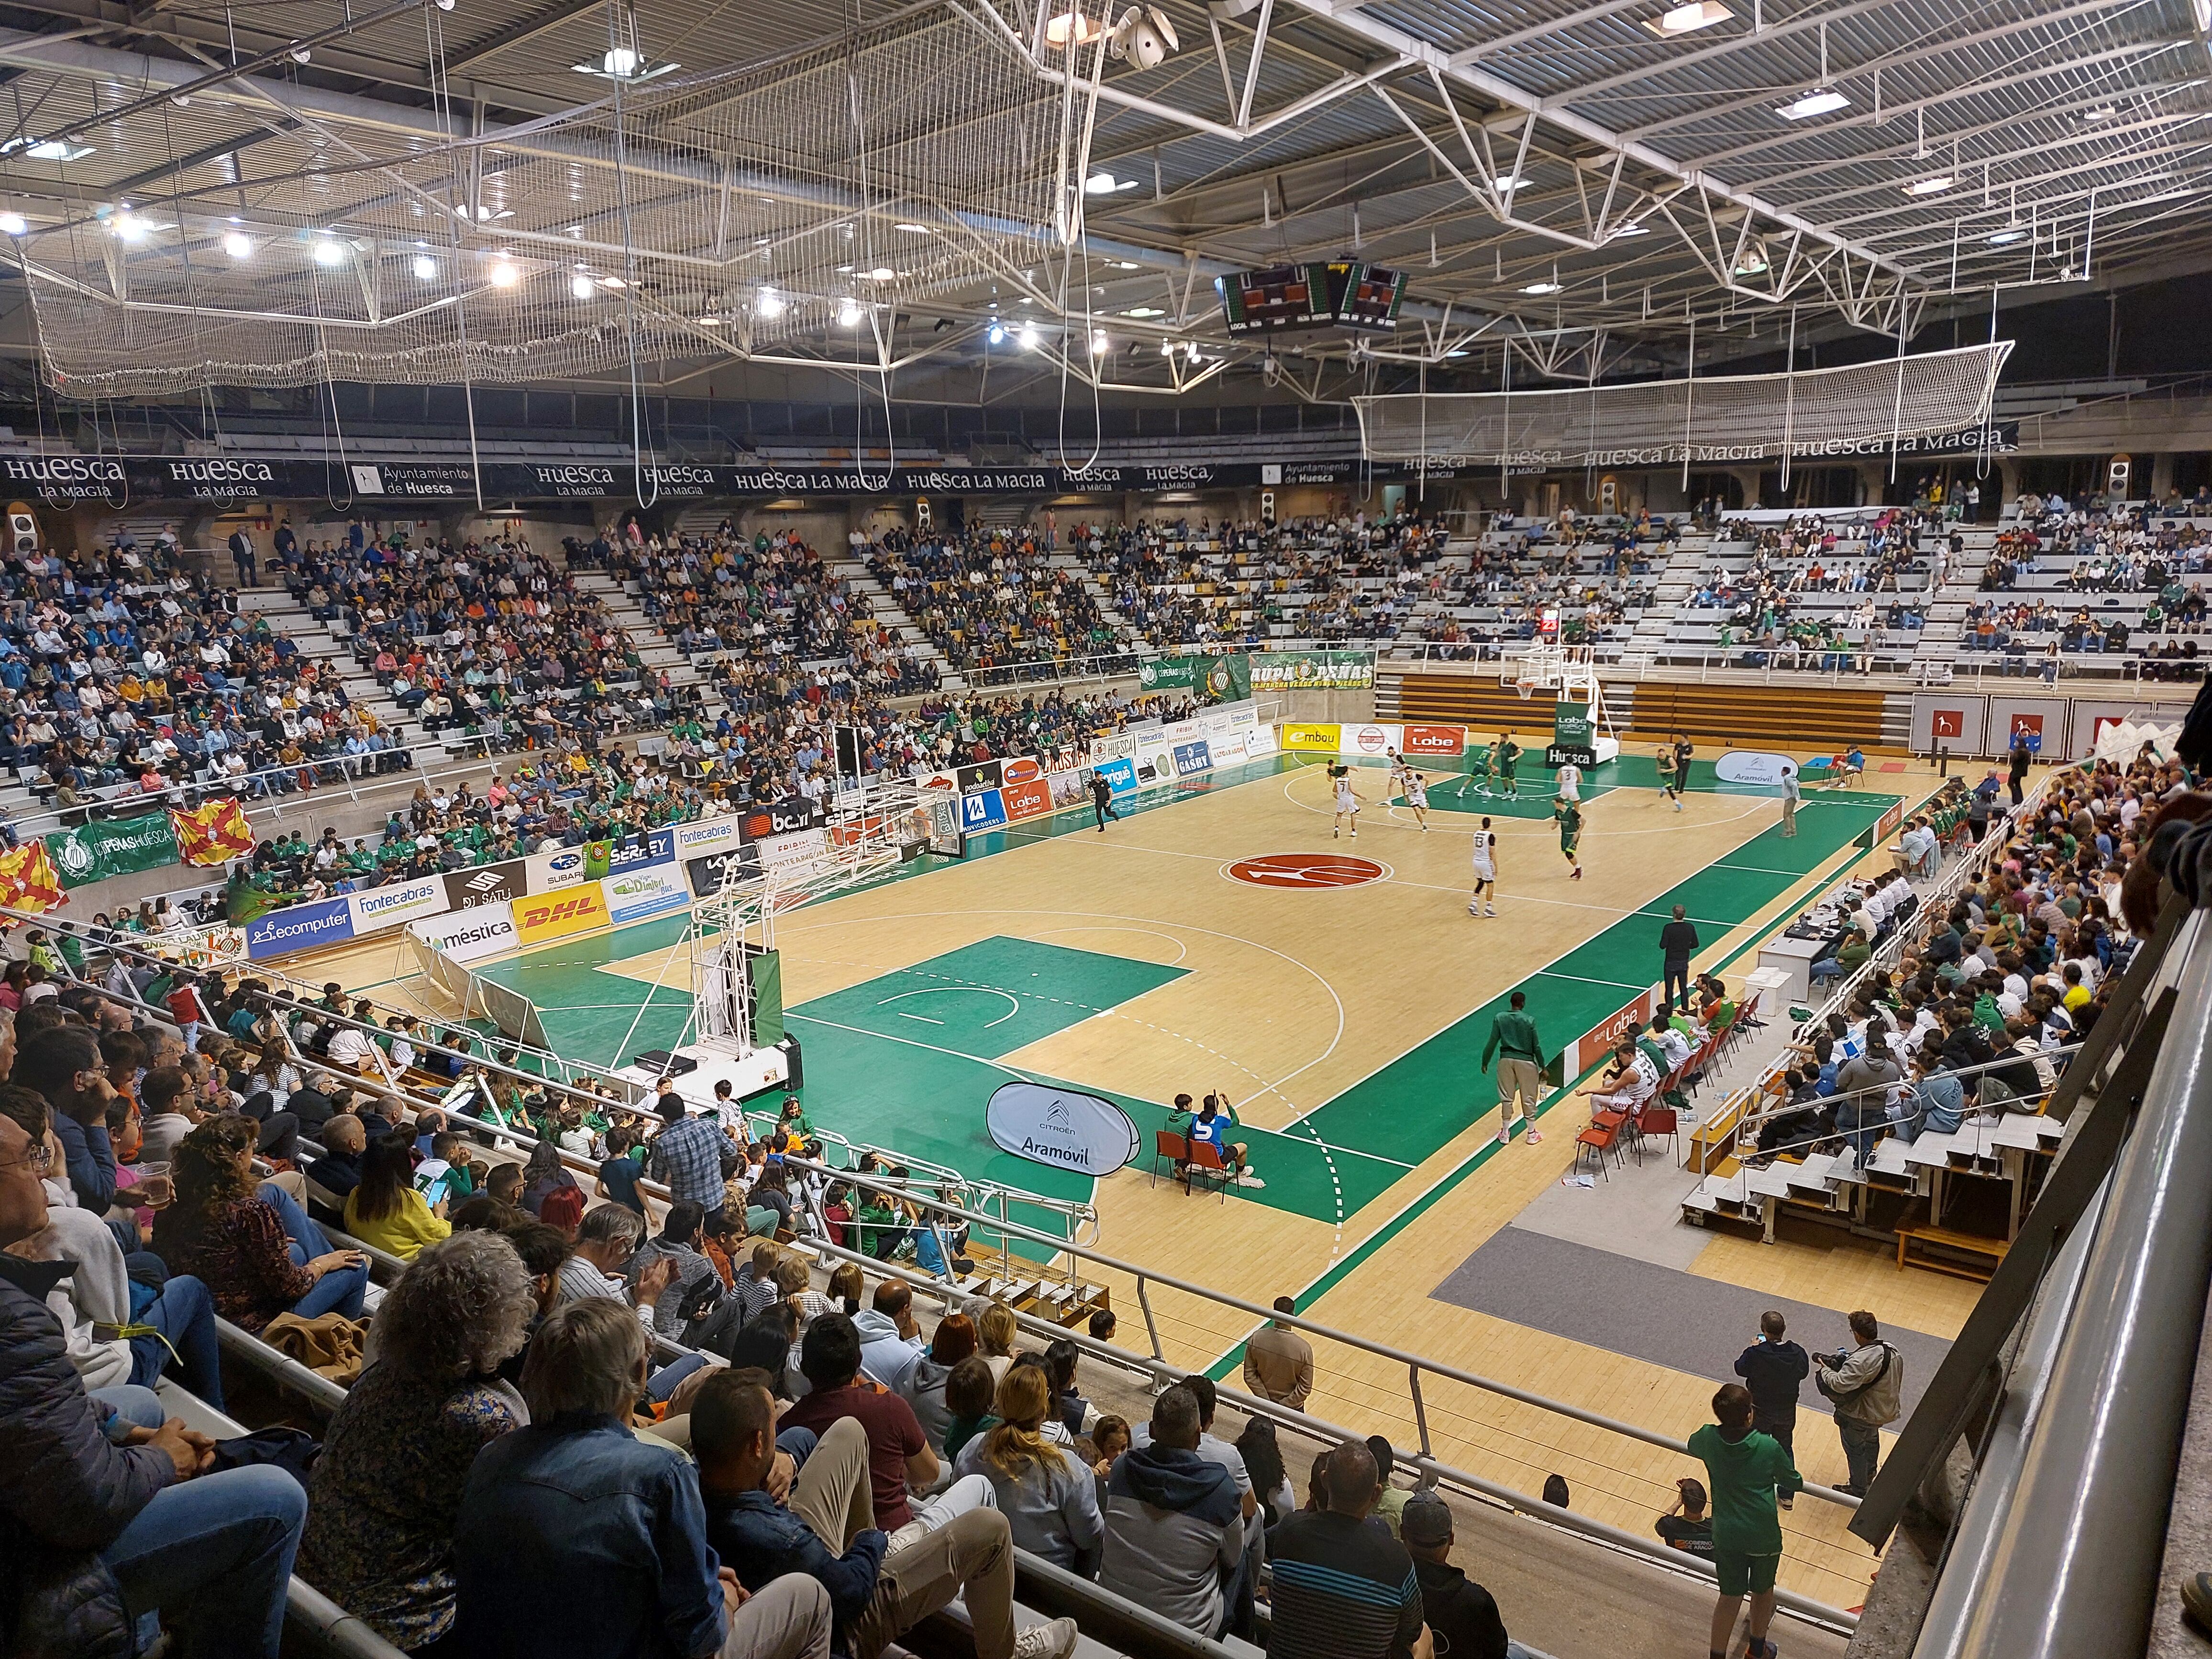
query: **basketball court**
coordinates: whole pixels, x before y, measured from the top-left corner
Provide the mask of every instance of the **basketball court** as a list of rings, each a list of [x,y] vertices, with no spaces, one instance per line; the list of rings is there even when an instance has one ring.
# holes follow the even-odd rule
[[[1657,979],[1659,925],[1682,903],[1705,943],[1698,963],[1740,979],[1755,939],[1850,866],[1870,826],[1936,785],[1920,768],[1880,774],[1881,787],[1808,791],[1789,838],[1770,790],[1720,783],[1699,760],[1679,814],[1661,794],[1648,747],[1584,772],[1583,879],[1571,881],[1550,817],[1552,782],[1537,745],[1521,764],[1517,799],[1471,772],[1431,765],[1427,830],[1389,793],[1382,762],[1353,761],[1361,833],[1334,839],[1325,764],[1295,754],[1249,762],[1150,793],[1099,834],[1086,806],[970,839],[965,860],[925,857],[882,883],[797,909],[777,921],[787,1026],[803,1043],[805,1110],[818,1127],[1011,1187],[1096,1204],[1107,1255],[1262,1303],[1289,1291],[1313,1317],[1595,1410],[1686,1431],[1703,1418],[1709,1377],[1482,1310],[1444,1282],[1568,1173],[1583,1105],[1554,1092],[1543,1144],[1497,1143],[1493,1085],[1479,1064],[1493,1013],[1520,989],[1549,1048],[1571,1045]],[[690,964],[681,914],[477,964],[483,977],[531,998],[557,1052],[605,1066],[687,1039]],[[1148,1152],[1176,1094],[1225,1093],[1262,1185],[1190,1194],[1144,1158],[1102,1182],[1012,1157],[986,1137],[984,1102],[1012,1079],[1070,1085],[1110,1098],[1131,1115]],[[1429,1432],[1462,1464],[1528,1491],[1564,1471],[1584,1506],[1639,1530],[1667,1504],[1678,1458],[1468,1389],[1429,1404]],[[1877,1255],[1711,1238],[1679,1272],[1846,1309],[1881,1297],[1888,1317],[1948,1339],[1972,1303],[1970,1289],[1923,1273],[1899,1279]],[[1874,1558],[1819,1504],[1799,1506],[1784,1583],[1841,1606],[1857,1602]],[[1230,1312],[1153,1283],[1147,1294],[1170,1361],[1230,1374],[1249,1328]],[[1357,1361],[1321,1383],[1319,1410],[1418,1434],[1399,1374]],[[1469,916],[1470,837],[1486,814],[1499,838],[1499,915]],[[387,945],[350,971],[397,1002],[417,989]],[[1826,1424],[1800,1442],[1808,1480],[1842,1475]],[[1136,1285],[1105,1273],[1119,1307],[1137,1307]],[[1583,1193],[1598,1217],[1613,1198]]]

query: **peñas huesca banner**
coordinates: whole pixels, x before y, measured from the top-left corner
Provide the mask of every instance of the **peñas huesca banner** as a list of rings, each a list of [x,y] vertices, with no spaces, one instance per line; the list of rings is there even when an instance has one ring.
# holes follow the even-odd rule
[[[1212,703],[1243,701],[1251,695],[1250,660],[1243,653],[1224,655],[1170,657],[1140,664],[1138,671],[1140,687],[1146,691],[1190,690],[1198,702]]]
[[[91,821],[82,826],[51,834],[43,839],[64,887],[72,889],[125,873],[155,869],[182,861],[173,829],[167,811],[156,811],[136,817]]]
[[[1254,694],[1304,690],[1367,689],[1374,686],[1374,656],[1371,653],[1346,651],[1316,651],[1309,652],[1273,652],[1255,654],[1249,658],[1249,690]]]

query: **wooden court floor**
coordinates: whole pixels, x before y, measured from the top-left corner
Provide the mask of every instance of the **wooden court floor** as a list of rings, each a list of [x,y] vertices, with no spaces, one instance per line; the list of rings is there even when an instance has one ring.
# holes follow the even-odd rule
[[[1087,811],[982,840],[969,860],[804,908],[778,924],[787,1010],[805,1045],[809,1115],[851,1136],[1034,1190],[1076,1192],[1092,1184],[997,1153],[981,1134],[982,1103],[1000,1081],[1032,1076],[1076,1085],[1120,1101],[1149,1142],[1176,1093],[1226,1092],[1265,1187],[1193,1198],[1139,1163],[1095,1185],[1106,1253],[1261,1304],[1287,1291],[1310,1317],[1464,1370],[1679,1436],[1705,1419],[1713,1382],[1429,1299],[1431,1288],[1570,1166],[1580,1103],[1560,1100],[1544,1145],[1497,1145],[1491,1080],[1477,1069],[1492,1013],[1518,987],[1550,1048],[1572,1041],[1658,976],[1657,931],[1675,902],[1698,922],[1706,963],[1741,975],[1736,953],[1861,856],[1855,841],[1899,796],[1916,800],[1936,781],[1924,768],[1869,774],[1863,790],[1809,793],[1789,840],[1771,797],[1715,785],[1702,763],[1681,813],[1659,798],[1649,761],[1628,757],[1586,780],[1582,880],[1571,880],[1548,816],[1548,779],[1523,770],[1524,801],[1500,801],[1436,772],[1429,830],[1384,801],[1384,774],[1360,769],[1361,834],[1335,840],[1320,767],[1285,757],[1185,789],[1094,834]],[[1431,1447],[1443,1460],[1525,1492],[1565,1473],[1580,1509],[1644,1532],[1691,1467],[1668,1452],[1432,1377],[1425,1393]],[[604,1060],[675,1037],[689,1004],[679,918],[547,948],[486,970],[537,1000],[561,1052]],[[1972,1289],[1925,1273],[1896,1276],[1875,1253],[1757,1246],[1716,1237],[1692,1271],[1844,1308],[1876,1301],[1898,1322],[1949,1336],[1971,1305]],[[1348,1427],[1421,1443],[1401,1365],[1346,1347],[1324,1348],[1314,1408]],[[1842,1529],[1843,1510],[1807,1500],[1790,1517],[1784,1584],[1841,1607],[1860,1601],[1874,1557]],[[1166,1358],[1227,1375],[1250,1319],[1154,1284],[1147,1291]],[[1471,834],[1485,811],[1501,839],[1499,916],[1467,915]],[[333,975],[404,1003],[412,963],[373,945]],[[1370,860],[1375,878],[1352,885],[1284,884],[1296,856]],[[1843,1477],[1827,1419],[1806,1419],[1797,1443],[1808,1481]],[[1148,1341],[1133,1283],[1109,1273],[1127,1345]],[[1257,860],[1263,885],[1238,878],[1234,866]]]

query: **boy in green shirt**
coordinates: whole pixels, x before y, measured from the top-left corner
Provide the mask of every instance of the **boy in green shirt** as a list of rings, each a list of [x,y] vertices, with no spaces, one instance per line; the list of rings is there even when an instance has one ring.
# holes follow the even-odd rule
[[[1712,1508],[1713,1559],[1720,1588],[1709,1632],[1711,1659],[1725,1659],[1745,1594],[1751,1595],[1747,1659],[1771,1659],[1778,1650],[1765,1637],[1775,1607],[1775,1583],[1784,1547],[1777,1497],[1796,1493],[1804,1484],[1790,1455],[1772,1437],[1753,1429],[1753,1403],[1749,1391],[1739,1383],[1721,1388],[1711,1399],[1716,1424],[1701,1427],[1688,1438],[1688,1449],[1706,1468]]]

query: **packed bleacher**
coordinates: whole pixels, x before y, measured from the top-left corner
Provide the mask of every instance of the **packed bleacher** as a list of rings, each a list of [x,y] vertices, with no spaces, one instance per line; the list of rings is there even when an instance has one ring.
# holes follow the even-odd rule
[[[1359,645],[1395,639],[1425,585],[1425,569],[1443,558],[1449,537],[1441,521],[1403,513],[1389,518],[1229,524],[1181,520],[1139,525],[1078,525],[1070,545],[1104,586],[1111,609],[1131,635],[1164,653],[1269,646],[1295,641],[1321,645]]]
[[[379,1032],[334,985],[319,1005],[203,979],[207,1018],[180,1030],[156,1006],[163,969],[122,957],[102,988],[73,982],[0,1015],[0,1613],[23,1652],[125,1652],[159,1626],[185,1656],[278,1654],[288,1604],[313,1611],[321,1596],[404,1652],[522,1656],[588,1638],[594,1650],[740,1656],[872,1656],[931,1619],[930,1650],[1010,1659],[1071,1654],[1079,1621],[1024,1606],[1032,1583],[1107,1625],[1293,1653],[1510,1652],[1498,1604],[1455,1565],[1450,1506],[1395,1479],[1390,1445],[1319,1431],[1310,1472],[1260,1414],[1231,1434],[1221,1392],[1196,1373],[1154,1395],[1145,1361],[1101,1372],[1115,1322],[1100,1312],[1080,1338],[990,1296],[952,1297],[933,1321],[912,1286],[973,1271],[963,1218],[883,1183],[829,1176],[797,1112],[757,1138],[669,1095],[645,1109],[507,1075],[472,1117],[423,1100],[454,1069],[404,1021]],[[290,1426],[237,1441],[219,1413],[286,1378]],[[1296,1409],[1311,1377],[1255,1356],[1246,1383]],[[491,1127],[526,1123],[519,1159]]]
[[[96,802],[275,768],[342,768],[348,752],[382,757],[390,738],[374,714],[354,704],[331,667],[303,656],[294,641],[237,607],[233,595],[181,570],[172,533],[143,550],[126,532],[104,554],[9,551],[0,562],[0,763],[15,770],[40,802],[77,815]]]
[[[2205,797],[2190,794],[2187,769],[2145,750],[2127,760],[2056,772],[2024,810],[1994,769],[1976,784],[1958,778],[1905,825],[1891,874],[1850,885],[1836,901],[1846,912],[1838,949],[1815,968],[1815,981],[1840,988],[1784,1057],[1761,1078],[1738,1133],[1744,1172],[1711,1176],[1686,1203],[1690,1209],[1729,1214],[1778,1187],[1757,1173],[1771,1170],[1795,1197],[1819,1200],[1869,1180],[1910,1182],[1910,1170],[1954,1136],[2000,1133],[1999,1145],[2055,1145],[2059,1126],[2041,1115],[2069,1054],[2096,1024],[2138,942],[2149,933],[2160,872],[2153,832],[2164,814],[2191,817]],[[1955,888],[1935,883],[1948,855],[1978,858]],[[2001,1127],[2024,1122],[2022,1139]]]
[[[872,575],[954,665],[964,671],[1051,659],[1082,659],[1111,653],[1118,637],[1102,613],[1097,589],[1071,560],[1054,560],[1036,532],[978,530],[940,532],[890,532],[866,548],[866,566]]]

